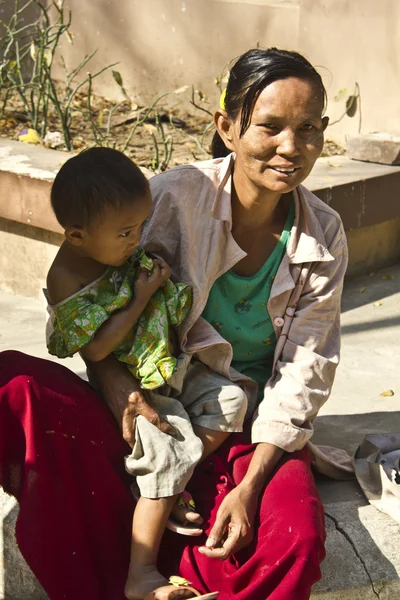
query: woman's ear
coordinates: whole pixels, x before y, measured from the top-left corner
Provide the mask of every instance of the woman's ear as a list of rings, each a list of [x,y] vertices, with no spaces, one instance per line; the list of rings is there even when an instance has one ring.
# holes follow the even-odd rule
[[[83,228],[79,227],[68,227],[65,231],[65,237],[68,242],[75,246],[82,246],[84,242],[85,233]]]
[[[329,117],[326,116],[322,118],[322,123],[323,131],[325,131],[329,123]]]
[[[233,129],[234,125],[233,121],[229,118],[227,112],[222,109],[218,109],[214,115],[214,122],[217,130],[226,147],[230,150],[234,152],[235,148],[233,140]]]

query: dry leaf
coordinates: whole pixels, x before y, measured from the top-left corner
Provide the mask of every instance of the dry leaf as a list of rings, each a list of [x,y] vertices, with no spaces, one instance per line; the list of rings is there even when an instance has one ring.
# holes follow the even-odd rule
[[[376,301],[373,305],[373,306],[378,307],[382,305],[383,305],[383,300],[380,300]]]
[[[382,280],[393,280],[393,275],[389,274],[386,274],[381,277]]]
[[[368,286],[364,286],[359,289],[359,293],[364,293],[366,291],[367,287]]]
[[[187,85],[185,85],[175,90],[174,91],[175,94],[180,94],[184,92],[188,89],[189,89],[189,86]]]
[[[148,123],[143,123],[143,127],[147,132],[151,134],[152,133],[156,133],[158,128],[153,125]]]
[[[394,396],[394,391],[390,389],[385,391],[380,394],[381,397],[389,397]]]

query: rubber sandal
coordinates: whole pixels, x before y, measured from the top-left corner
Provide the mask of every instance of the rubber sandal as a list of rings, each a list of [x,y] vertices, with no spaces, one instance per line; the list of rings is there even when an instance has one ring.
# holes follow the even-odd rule
[[[167,522],[166,528],[176,533],[181,535],[192,536],[199,536],[204,533],[203,529],[202,529],[195,525],[183,525],[171,517],[170,516]],[[195,505],[192,496],[186,490],[179,495],[178,501],[178,505],[186,507],[188,510],[193,511],[195,510]],[[133,483],[131,486],[131,492],[135,500],[138,501],[140,497],[140,493],[137,484]]]
[[[193,587],[192,587],[190,582],[183,578],[176,576],[170,577],[170,585],[163,586],[152,592],[145,597],[145,600],[155,600],[156,596],[155,597],[156,592],[159,599],[166,600],[174,600],[174,596],[169,595],[178,589],[185,589],[191,592],[194,595],[190,598],[196,598],[196,600],[214,600],[218,598],[219,593],[215,592],[204,594],[202,594]],[[176,596],[177,600],[180,596]],[[162,595],[160,597],[160,591]]]

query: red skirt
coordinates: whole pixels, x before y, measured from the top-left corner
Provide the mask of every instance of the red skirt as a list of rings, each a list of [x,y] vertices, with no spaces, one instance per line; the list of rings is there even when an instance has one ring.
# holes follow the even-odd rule
[[[106,405],[88,385],[63,366],[12,351],[0,353],[0,485],[19,500],[20,508],[16,531],[19,546],[23,555],[52,600],[124,600],[124,585],[128,570],[133,502],[129,489],[130,479],[124,470],[124,455],[129,451]],[[270,479],[260,500],[255,539],[252,544],[226,561],[207,558],[196,550],[206,538],[188,538],[166,531],[159,557],[159,569],[166,576],[179,573],[201,591],[220,591],[219,600],[305,600],[309,598],[311,587],[320,577],[320,564],[324,557],[324,512],[312,477],[310,453],[305,449],[284,457]],[[222,499],[244,475],[254,450],[246,434],[233,434],[219,451],[197,468],[189,486],[209,531]]]

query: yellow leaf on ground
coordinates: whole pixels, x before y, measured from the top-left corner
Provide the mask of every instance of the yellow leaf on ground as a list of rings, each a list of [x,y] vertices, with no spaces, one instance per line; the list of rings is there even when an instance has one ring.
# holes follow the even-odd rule
[[[144,122],[143,127],[147,132],[151,134],[152,133],[156,133],[157,131],[157,127],[154,126],[154,125],[146,123],[145,124]]]
[[[172,576],[169,578],[169,582],[173,585],[177,587],[182,586],[187,586],[191,584],[191,582],[182,577],[178,576]]]
[[[341,163],[334,162],[330,161],[327,161],[329,166],[335,168],[337,168],[341,166]]]
[[[384,275],[382,276],[382,280],[393,280],[393,275],[389,274]]]
[[[359,293],[364,293],[366,291],[367,287],[368,286],[364,286],[359,289]]]
[[[390,389],[388,390],[387,390],[381,393],[380,396],[385,397],[389,397],[394,396],[394,391]]]
[[[383,305],[383,300],[380,300],[376,301],[373,305],[373,306],[378,307],[382,305]]]

